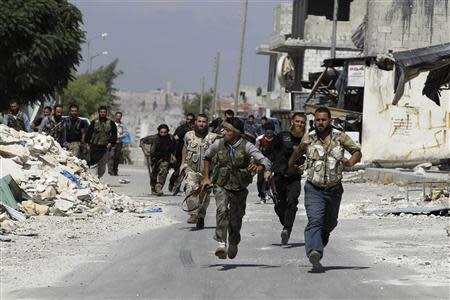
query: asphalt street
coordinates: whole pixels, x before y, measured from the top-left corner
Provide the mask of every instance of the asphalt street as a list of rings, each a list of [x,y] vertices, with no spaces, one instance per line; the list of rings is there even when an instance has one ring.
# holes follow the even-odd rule
[[[181,196],[164,196],[157,199],[163,202],[162,212],[178,222],[172,225],[134,235],[122,240],[111,250],[112,255],[107,260],[101,259],[80,266],[71,272],[56,286],[16,291],[14,297],[30,299],[129,299],[134,298],[157,299],[376,299],[449,299],[449,288],[444,286],[432,287],[411,279],[414,274],[410,269],[386,263],[372,264],[373,258],[355,250],[355,237],[364,235],[364,231],[375,227],[373,220],[355,219],[341,220],[331,239],[323,260],[324,273],[311,273],[310,265],[304,253],[303,232],[306,222],[302,198],[289,245],[280,247],[280,226],[271,204],[259,205],[254,185],[252,185],[242,230],[242,239],[237,257],[233,260],[219,260],[213,255],[217,243],[212,239],[215,223],[215,205],[213,199],[209,208],[204,231],[186,223],[187,215],[180,208]],[[133,169],[122,167],[120,172],[123,176],[106,178],[118,191],[148,201],[156,199],[149,197],[148,177],[144,168]],[[117,184],[120,178],[128,178],[132,183],[124,185]]]

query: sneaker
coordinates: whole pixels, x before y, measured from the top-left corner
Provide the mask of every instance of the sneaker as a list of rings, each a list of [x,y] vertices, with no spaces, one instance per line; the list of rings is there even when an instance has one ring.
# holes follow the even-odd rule
[[[196,228],[199,230],[204,229],[204,218],[202,217],[198,217],[196,224]]]
[[[196,214],[191,214],[187,221],[187,223],[192,224],[197,224],[198,218]]]
[[[287,245],[288,242],[290,237],[290,230],[285,228],[284,228],[281,233],[281,244],[283,245]]]
[[[215,255],[220,259],[226,259],[227,255],[226,248],[226,244],[223,242],[219,242],[217,249],[216,247]]]
[[[230,244],[228,247],[227,253],[228,257],[228,258],[233,259],[236,257],[238,250],[238,246],[236,245]]]
[[[309,260],[313,267],[313,270],[319,270],[322,268],[322,264],[320,262],[321,258],[320,257],[320,253],[314,250],[312,250],[309,254],[308,256]]]

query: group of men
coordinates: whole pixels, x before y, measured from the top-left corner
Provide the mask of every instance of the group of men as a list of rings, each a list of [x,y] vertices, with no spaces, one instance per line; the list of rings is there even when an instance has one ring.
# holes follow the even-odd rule
[[[275,132],[275,126],[266,119],[264,124],[258,127],[253,116],[249,116],[245,123],[235,116],[233,111],[226,111],[223,119],[217,119],[210,123],[206,115],[201,114],[196,117],[192,114],[186,115],[186,122],[176,129],[174,136],[170,136],[168,126],[162,123],[158,128],[158,133],[141,139],[141,147],[147,159],[150,175],[150,183],[153,194],[162,195],[162,189],[171,165],[174,169],[175,178],[184,172],[186,180],[186,200],[189,213],[188,223],[196,224],[197,229],[202,229],[211,190],[214,194],[216,202],[216,228],[214,238],[218,243],[215,254],[219,259],[233,258],[237,255],[243,216],[245,212],[249,186],[254,175],[258,174],[258,190],[261,203],[265,203],[267,198],[267,185],[273,186],[274,209],[282,225],[281,236],[281,244],[286,245],[289,241],[294,223],[300,196],[302,174],[306,171],[305,196],[305,206],[308,222],[304,232],[306,254],[314,269],[322,268],[320,261],[329,239],[330,234],[337,224],[338,213],[343,191],[341,181],[344,168],[353,166],[362,159],[360,148],[343,132],[331,127],[331,113],[326,107],[319,107],[314,114],[314,127],[306,132],[306,116],[301,113],[293,113],[291,121],[291,127],[289,131]],[[248,140],[249,136],[259,135],[254,144]],[[344,157],[345,150],[351,154],[350,160]],[[169,189],[174,188],[171,182]]]
[[[91,169],[99,178],[103,176],[106,170],[107,163],[109,175],[118,176],[118,165],[122,158],[122,146],[124,138],[129,135],[128,130],[122,122],[122,112],[116,112],[114,121],[108,118],[108,110],[106,106],[100,106],[98,110],[98,118],[90,122],[79,117],[79,108],[75,103],[68,106],[68,117],[63,117],[64,106],[60,104],[56,104],[53,108],[47,105],[43,110],[43,115],[35,120],[30,124],[28,117],[25,113],[21,111],[16,100],[9,101],[9,111],[3,118],[3,124],[15,129],[29,132],[34,131],[53,137],[58,144],[68,150],[76,157],[86,159]]]

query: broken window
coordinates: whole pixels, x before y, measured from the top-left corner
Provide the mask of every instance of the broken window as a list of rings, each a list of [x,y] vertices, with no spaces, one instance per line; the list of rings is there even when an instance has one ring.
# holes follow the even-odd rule
[[[325,16],[328,20],[333,20],[334,6],[334,0],[308,0],[308,15]],[[350,7],[352,0],[340,0],[338,10],[338,21],[349,21],[350,17]]]

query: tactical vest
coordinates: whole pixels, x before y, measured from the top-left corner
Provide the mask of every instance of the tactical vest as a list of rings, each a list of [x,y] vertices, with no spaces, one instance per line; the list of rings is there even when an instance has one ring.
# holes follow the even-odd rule
[[[108,119],[104,122],[99,121],[98,119],[93,121],[94,123],[94,128],[90,143],[94,145],[101,145],[106,146],[110,141],[112,127],[111,126],[112,121]]]
[[[47,122],[43,129],[43,132],[47,135],[52,136],[55,140],[60,141],[60,140],[63,136],[64,130],[65,130],[64,125],[64,119],[62,119],[58,122],[53,118],[55,117],[47,117]]]
[[[344,157],[344,149],[341,144],[341,138],[342,132],[333,128],[330,137],[330,142],[327,146],[322,142],[315,131],[309,132],[309,137],[311,142],[308,146],[306,155],[307,157],[307,179],[315,186],[323,188],[329,188],[337,185],[341,183],[344,166],[339,160]]]
[[[206,152],[209,147],[215,140],[217,135],[213,133],[209,133],[203,138],[196,136],[195,131],[190,131],[185,134],[185,139],[187,142],[185,146],[186,148],[186,163],[190,169],[196,172],[201,172],[203,169],[203,159]]]
[[[17,131],[26,131],[24,115],[22,111],[20,111],[16,114],[18,115],[13,115],[10,111],[8,114],[8,122],[7,126],[12,128],[16,130]]]
[[[78,117],[74,123],[70,118],[68,118],[65,125],[66,127],[66,138],[68,142],[73,142],[77,141],[77,142],[81,141],[81,131],[80,129],[82,120]]]
[[[228,147],[231,146],[226,146],[224,140],[222,139],[219,144],[219,149],[216,156],[216,162],[213,173],[212,179],[213,183],[227,190],[238,191],[245,189],[252,181],[252,175],[247,169],[250,162],[250,157],[246,154],[245,147],[247,142],[242,139],[239,145],[234,150],[234,158],[230,155]]]

